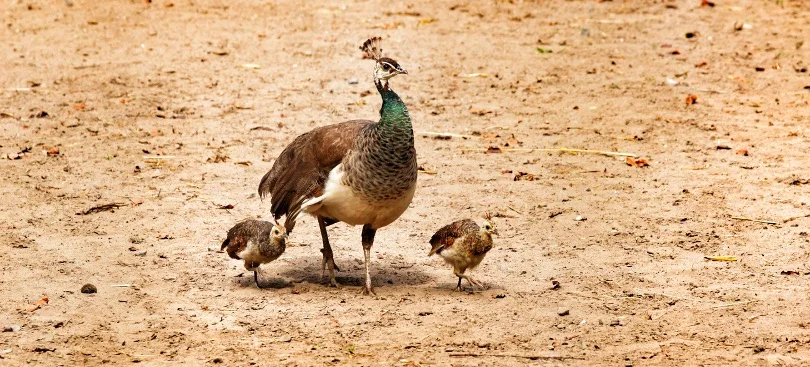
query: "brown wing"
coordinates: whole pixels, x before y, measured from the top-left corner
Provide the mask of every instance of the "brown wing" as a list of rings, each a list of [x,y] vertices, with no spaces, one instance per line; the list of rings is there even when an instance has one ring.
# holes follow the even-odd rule
[[[479,231],[479,227],[472,219],[464,219],[452,223],[441,228],[431,237],[430,242],[432,248],[428,256],[431,256],[436,253],[440,253],[443,249],[451,247],[457,239],[467,233],[473,233]]]
[[[323,187],[330,171],[339,164],[348,151],[352,148],[360,130],[376,122],[365,120],[354,120],[341,123],[320,127],[299,136],[281,152],[270,171],[262,178],[259,187],[259,194],[263,199],[266,195],[271,195],[271,214],[277,219],[284,215],[296,212],[304,199],[322,194]],[[288,233],[292,231],[291,226],[295,224],[288,221]]]
[[[268,235],[261,232],[272,230],[272,223],[258,220],[247,220],[237,224],[229,230],[226,238],[221,246],[221,250],[225,250],[232,259],[239,259],[238,254],[246,248],[248,241],[253,240],[257,240],[262,236],[266,237]]]

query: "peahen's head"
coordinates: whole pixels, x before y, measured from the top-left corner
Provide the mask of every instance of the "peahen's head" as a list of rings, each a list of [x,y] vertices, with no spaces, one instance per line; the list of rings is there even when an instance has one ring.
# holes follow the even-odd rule
[[[408,72],[403,68],[394,60],[386,57],[381,57],[383,58],[378,59],[375,66],[374,75],[375,79],[387,82],[391,78],[397,75],[402,74],[408,74]]]
[[[379,37],[372,37],[364,42],[360,48],[364,53],[364,57],[374,59],[376,63],[374,70],[374,76],[375,82],[385,82],[386,87],[389,79],[400,74],[405,74],[409,73],[394,60],[390,58],[382,56],[382,50],[380,46],[381,38]]]

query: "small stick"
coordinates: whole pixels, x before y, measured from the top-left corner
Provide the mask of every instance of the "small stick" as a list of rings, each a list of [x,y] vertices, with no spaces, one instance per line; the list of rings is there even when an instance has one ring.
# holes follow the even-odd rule
[[[439,132],[421,131],[423,132],[418,132],[418,134],[431,136],[448,137],[473,138],[476,136],[471,135],[466,135],[447,132]]]
[[[505,357],[520,358],[524,358],[532,360],[545,359],[576,359],[580,360],[584,358],[580,358],[576,357],[556,356],[530,355],[506,354],[501,354],[467,353],[450,353],[449,356],[452,357]]]
[[[807,215],[804,215],[792,217],[789,218],[784,220],[783,223],[785,223],[798,219],[808,217],[810,217],[810,214],[805,214]]]
[[[762,220],[749,218],[743,217],[732,216],[731,219],[746,221],[749,221],[761,223],[770,224],[774,225],[778,223],[774,221]]]
[[[550,151],[557,151],[571,153],[587,153],[605,155],[610,156],[633,157],[638,157],[638,155],[631,153],[620,152],[604,151],[585,149],[556,148],[511,148],[513,149],[505,148],[501,148],[503,152],[508,152],[512,151],[519,152]],[[488,149],[477,148],[473,149],[462,149],[462,151],[477,151],[486,152]]]
[[[507,206],[508,209],[510,209],[515,212],[522,215],[523,213],[520,211],[511,206]]]
[[[746,301],[727,303],[719,305],[710,306],[709,308],[723,308],[735,306],[739,305],[743,305],[755,302],[754,300],[749,300],[751,301]]]
[[[152,159],[156,160],[167,159],[174,159],[177,157],[175,156],[144,156],[143,159],[148,160]]]

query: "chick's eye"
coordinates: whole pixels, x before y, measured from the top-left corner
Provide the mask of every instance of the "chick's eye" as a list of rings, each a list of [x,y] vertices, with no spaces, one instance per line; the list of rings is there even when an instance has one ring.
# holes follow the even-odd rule
[[[384,64],[383,67],[384,70],[388,71],[390,68],[390,66],[388,64]]]

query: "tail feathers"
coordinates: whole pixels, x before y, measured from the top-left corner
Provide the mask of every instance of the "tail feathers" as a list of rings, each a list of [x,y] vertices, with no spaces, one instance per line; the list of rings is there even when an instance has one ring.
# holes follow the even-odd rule
[[[223,241],[223,242],[221,246],[221,251],[225,250],[229,244],[230,240],[230,236]]]

